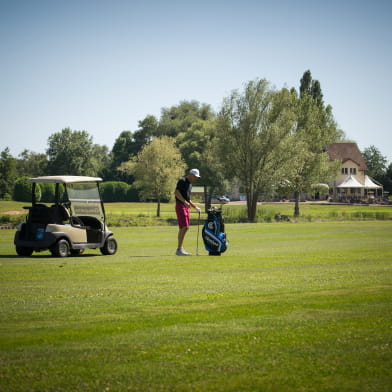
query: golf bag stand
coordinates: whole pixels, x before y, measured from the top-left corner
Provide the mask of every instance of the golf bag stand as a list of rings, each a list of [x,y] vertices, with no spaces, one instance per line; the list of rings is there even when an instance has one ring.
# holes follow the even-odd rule
[[[208,251],[210,256],[220,256],[224,252],[225,252],[228,246],[228,243],[224,229],[224,220],[221,209],[213,207],[207,210],[208,215],[203,227],[202,232],[202,236],[206,250]]]

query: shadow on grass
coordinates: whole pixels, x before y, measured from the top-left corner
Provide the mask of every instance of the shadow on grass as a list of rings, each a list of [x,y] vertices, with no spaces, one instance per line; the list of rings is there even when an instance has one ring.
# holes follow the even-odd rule
[[[0,259],[5,259],[3,258],[11,259],[9,258],[22,259],[53,259],[60,260],[67,259],[72,258],[70,259],[83,258],[94,257],[101,256],[105,256],[103,255],[98,253],[96,254],[85,254],[72,256],[72,255],[63,258],[61,257],[57,257],[50,255],[45,254],[47,255],[34,254],[30,256],[9,255],[0,255]]]

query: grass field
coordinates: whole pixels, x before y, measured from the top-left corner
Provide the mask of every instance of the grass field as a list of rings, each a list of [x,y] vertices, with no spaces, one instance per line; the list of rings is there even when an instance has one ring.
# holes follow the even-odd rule
[[[326,203],[324,204],[307,202],[300,204],[300,218],[293,219],[294,203],[260,203],[257,208],[256,221],[262,223],[267,222],[273,222],[276,213],[288,215],[293,221],[337,221],[352,220],[356,221],[369,220],[392,220],[392,206],[364,205],[355,205],[345,204],[335,205]],[[120,226],[124,227],[158,225],[176,224],[175,208],[173,203],[161,203],[161,214],[160,218],[156,218],[156,211],[157,207],[156,203],[106,203],[105,208],[109,226]],[[22,207],[29,204],[25,202],[0,201],[0,224],[15,223],[24,221],[27,211]],[[247,222],[247,209],[245,204],[240,205],[231,203],[223,206],[223,211],[227,223]],[[194,217],[196,215],[192,209]],[[19,211],[19,215],[14,213]],[[195,218],[192,223],[196,223]]]
[[[177,228],[172,226],[114,228],[120,249],[115,256],[101,256],[99,251],[89,250],[80,257],[52,258],[49,252],[36,253],[30,258],[16,257],[12,242],[14,230],[0,231],[0,391],[357,391],[392,391],[392,221],[351,221],[273,224],[227,224],[227,233],[230,243],[228,251],[220,257],[208,257],[200,241],[199,255],[184,258],[174,257]],[[186,239],[187,250],[195,252],[197,228],[193,226]]]

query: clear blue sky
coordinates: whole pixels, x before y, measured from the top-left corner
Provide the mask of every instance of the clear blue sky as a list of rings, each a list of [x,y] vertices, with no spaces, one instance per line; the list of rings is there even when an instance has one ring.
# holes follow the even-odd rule
[[[149,114],[160,116],[161,108],[176,105],[182,100],[194,100],[211,105],[214,110],[219,110],[222,101],[233,89],[242,88],[245,82],[258,78],[266,78],[277,88],[298,86],[304,71],[310,70],[314,79],[320,80],[325,102],[332,105],[334,117],[349,139],[356,141],[361,149],[374,145],[392,162],[391,112],[392,70],[392,1],[367,1],[319,1],[185,0],[139,0],[75,0],[0,0],[0,151],[9,146],[14,157],[26,148],[35,152],[46,152],[48,136],[69,126],[72,130],[86,130],[97,144],[106,145],[111,149],[115,140],[123,130],[137,130],[139,121]]]

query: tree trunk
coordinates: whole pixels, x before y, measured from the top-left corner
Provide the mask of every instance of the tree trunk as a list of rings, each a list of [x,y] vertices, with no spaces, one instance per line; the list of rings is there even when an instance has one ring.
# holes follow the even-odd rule
[[[247,205],[248,219],[250,222],[254,222],[255,220],[257,205],[258,193],[256,192],[251,193],[251,192],[247,193]]]
[[[252,194],[247,189],[246,194],[247,212],[247,216],[249,221],[251,221],[251,220],[252,212],[251,214],[252,208],[251,209],[252,201]]]
[[[294,194],[295,198],[295,204],[294,213],[294,217],[299,217],[300,213],[299,208],[299,198],[300,194],[297,190]]]
[[[157,217],[160,217],[160,197],[158,197],[157,204]]]
[[[210,188],[210,192],[208,193],[207,189],[208,189],[206,185],[204,185],[205,205],[205,211],[206,213],[208,209],[211,208],[211,202],[213,190],[215,188],[211,187]]]

